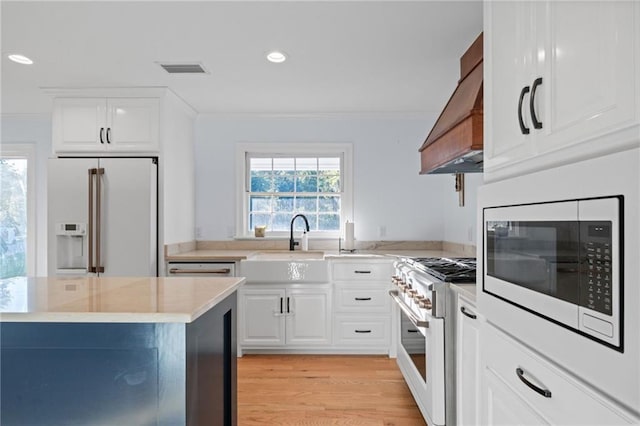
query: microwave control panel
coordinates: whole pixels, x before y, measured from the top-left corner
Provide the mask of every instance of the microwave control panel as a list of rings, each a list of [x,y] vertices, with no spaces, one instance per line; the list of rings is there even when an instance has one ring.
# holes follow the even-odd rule
[[[613,286],[612,279],[612,270],[614,266],[612,250],[611,222],[602,221],[594,222],[580,222],[581,230],[582,253],[581,257],[582,263],[581,278],[580,305],[592,310],[608,315],[612,315]]]

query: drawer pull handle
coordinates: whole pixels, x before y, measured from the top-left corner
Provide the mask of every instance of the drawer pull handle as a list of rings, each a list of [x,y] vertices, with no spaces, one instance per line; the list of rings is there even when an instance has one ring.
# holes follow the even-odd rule
[[[355,297],[355,300],[358,301],[369,301],[373,299],[370,297]]]
[[[406,331],[409,333],[418,333],[418,330],[414,329],[410,329]]]
[[[356,333],[371,333],[371,330],[360,330],[356,329],[355,332]]]
[[[359,274],[371,274],[372,271],[370,270],[355,270],[354,273]]]
[[[467,311],[465,306],[461,306],[460,309],[461,313],[468,317],[472,319],[477,319],[477,315],[473,314],[468,311]]]
[[[210,274],[227,275],[231,273],[231,268],[213,269],[190,269],[170,268],[169,273],[172,274]]]
[[[526,385],[531,389],[533,390],[544,397],[549,398],[552,396],[551,391],[539,387],[532,383],[524,377],[524,372],[522,368],[518,367],[517,369],[516,367],[516,373],[519,379]]]

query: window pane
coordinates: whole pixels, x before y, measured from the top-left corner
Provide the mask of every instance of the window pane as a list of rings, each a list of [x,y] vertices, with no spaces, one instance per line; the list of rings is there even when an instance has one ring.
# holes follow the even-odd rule
[[[318,188],[317,187],[317,171],[298,171],[296,177],[296,192],[317,192]]]
[[[320,214],[319,217],[318,229],[321,231],[338,231],[340,228],[340,218],[339,214]]]
[[[250,196],[250,212],[265,212],[270,213],[272,209],[271,210],[272,202],[272,197],[254,196]]]
[[[294,200],[293,196],[279,196],[274,198],[275,203],[274,210],[275,212],[284,213],[286,212],[291,213],[294,211]]]
[[[295,204],[295,211],[299,213],[310,212],[316,213],[317,209],[317,197],[313,196],[314,197],[296,197]]]
[[[320,192],[340,192],[341,187],[340,184],[340,158],[318,158],[319,172],[318,183]]]
[[[253,230],[255,226],[260,226],[265,225],[268,229],[269,227],[269,223],[271,215],[269,214],[258,213],[260,214],[251,213],[253,214],[250,214],[249,229],[251,231]]]
[[[293,216],[289,213],[286,214],[278,213],[273,214],[272,222],[270,228],[274,231],[289,231],[290,222],[292,217]]]
[[[27,159],[0,159],[0,278],[5,278],[26,275],[27,213]]]
[[[320,196],[319,199],[319,212],[327,212],[340,213],[340,198],[337,196]]]
[[[250,192],[273,192],[273,186],[272,171],[253,171],[252,169],[251,173]]]
[[[276,170],[278,171],[274,171],[274,192],[294,192],[294,181],[295,171],[280,171]]]

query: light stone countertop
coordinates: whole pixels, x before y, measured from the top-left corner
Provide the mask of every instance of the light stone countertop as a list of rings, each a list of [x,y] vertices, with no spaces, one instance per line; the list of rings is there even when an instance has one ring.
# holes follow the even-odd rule
[[[465,284],[460,283],[456,284],[450,284],[451,289],[455,291],[459,294],[463,296],[471,302],[476,303],[476,283],[463,283]]]
[[[231,277],[82,277],[58,278],[27,278],[21,277],[0,280],[0,322],[81,322],[94,323],[98,322],[141,323],[191,323],[235,291],[245,282],[245,278]]]

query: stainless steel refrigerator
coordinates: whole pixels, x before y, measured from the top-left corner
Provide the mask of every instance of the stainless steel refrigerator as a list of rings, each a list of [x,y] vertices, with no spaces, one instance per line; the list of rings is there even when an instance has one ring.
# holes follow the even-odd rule
[[[58,158],[49,160],[48,169],[48,276],[88,275],[111,276],[158,276],[157,218],[158,207],[157,198],[157,160],[153,158]]]

